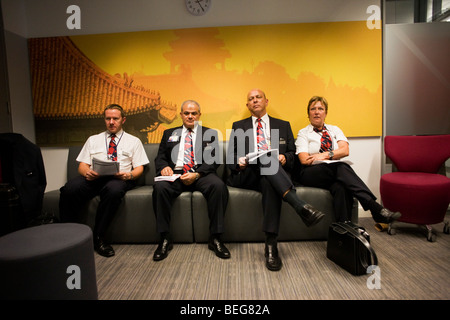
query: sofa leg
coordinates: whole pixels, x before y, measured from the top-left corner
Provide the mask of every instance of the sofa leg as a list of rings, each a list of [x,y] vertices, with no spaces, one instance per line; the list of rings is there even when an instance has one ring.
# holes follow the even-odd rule
[[[392,222],[390,223],[389,224],[387,233],[390,235],[395,235],[396,233],[396,231],[394,227],[393,228],[393,224]]]
[[[448,221],[445,221],[444,224],[443,232],[446,234],[450,234],[450,230],[449,223]]]
[[[437,241],[436,240],[436,236],[433,231],[433,229],[431,225],[425,225],[427,230],[427,240],[431,242]]]

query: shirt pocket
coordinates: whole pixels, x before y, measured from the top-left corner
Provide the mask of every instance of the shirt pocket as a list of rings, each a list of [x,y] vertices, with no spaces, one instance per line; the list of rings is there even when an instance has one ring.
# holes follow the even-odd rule
[[[89,151],[91,160],[91,162],[93,158],[95,158],[101,160],[106,160],[105,150],[102,148],[98,148],[96,149],[90,149]]]
[[[128,148],[124,147],[126,148],[121,149],[119,153],[121,157],[121,161],[127,162],[131,162],[133,157],[132,149]]]

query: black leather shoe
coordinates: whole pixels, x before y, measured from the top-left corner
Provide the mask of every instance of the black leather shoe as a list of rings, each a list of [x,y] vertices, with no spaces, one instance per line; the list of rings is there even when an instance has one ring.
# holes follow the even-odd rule
[[[168,256],[168,252],[173,249],[173,243],[167,239],[163,239],[162,243],[161,241],[154,253],[153,258],[154,261],[159,261],[164,259]]]
[[[383,208],[377,215],[373,215],[374,220],[379,223],[390,223],[394,221],[399,219],[401,217],[401,213],[399,212],[393,212],[385,208]]]
[[[230,253],[228,249],[226,247],[219,239],[215,238],[214,238],[209,241],[208,246],[209,249],[215,252],[216,256],[222,259],[226,259],[230,258]]]
[[[302,207],[301,211],[299,214],[302,219],[307,226],[309,227],[314,225],[320,221],[325,215],[320,211],[316,209],[312,206],[310,204],[306,204],[306,205]]]
[[[101,238],[96,238],[94,241],[94,250],[100,255],[106,257],[110,257],[115,255],[114,249]]]
[[[267,243],[265,249],[266,267],[271,271],[278,271],[280,270],[282,266],[282,262],[278,255],[278,251],[276,245],[267,245]]]

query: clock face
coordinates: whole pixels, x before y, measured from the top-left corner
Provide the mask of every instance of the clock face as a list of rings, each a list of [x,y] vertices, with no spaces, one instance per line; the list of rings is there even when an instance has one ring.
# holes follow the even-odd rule
[[[199,16],[202,15],[206,14],[209,9],[211,4],[211,0],[185,0],[186,5],[187,9],[191,14]]]

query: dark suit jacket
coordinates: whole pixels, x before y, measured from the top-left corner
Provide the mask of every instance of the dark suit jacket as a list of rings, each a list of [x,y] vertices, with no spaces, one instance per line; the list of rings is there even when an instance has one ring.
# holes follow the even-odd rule
[[[247,118],[233,123],[232,132],[230,136],[227,154],[227,165],[233,175],[239,171],[238,159],[245,156],[249,152],[254,150],[254,139],[252,119],[251,117]],[[275,118],[269,116],[271,133],[273,130],[278,130],[279,135],[278,142],[278,146],[279,154],[283,154],[286,158],[286,163],[283,167],[286,171],[291,172],[294,168],[296,156],[295,155],[295,142],[290,122]],[[271,135],[271,148],[276,148],[276,141],[273,141],[274,136],[273,132]],[[242,133],[236,130],[241,129],[245,134],[244,142],[240,138]],[[241,146],[244,143],[244,147]]]
[[[204,175],[214,172],[223,160],[218,157],[222,155],[219,145],[218,134],[216,130],[201,126],[198,126],[198,130],[196,137],[194,155],[197,164],[197,168],[195,171]],[[159,176],[162,169],[168,166],[174,169],[175,167],[180,144],[183,146],[184,141],[181,140],[183,126],[165,130],[159,146],[158,154],[155,159],[155,163],[156,175]],[[177,139],[170,138],[178,136]]]
[[[0,154],[2,175],[3,183],[11,183],[19,192],[21,208],[23,215],[23,228],[29,222],[42,213],[42,205],[45,189],[47,184],[44,164],[40,148],[20,134],[14,133],[4,133],[0,135]]]

